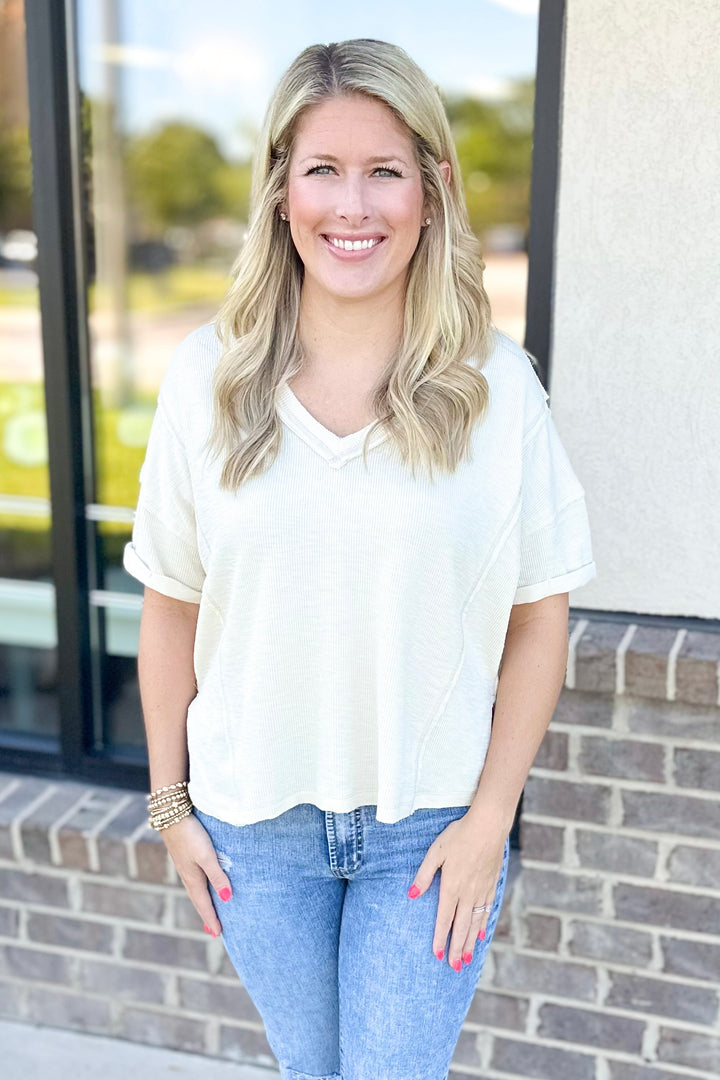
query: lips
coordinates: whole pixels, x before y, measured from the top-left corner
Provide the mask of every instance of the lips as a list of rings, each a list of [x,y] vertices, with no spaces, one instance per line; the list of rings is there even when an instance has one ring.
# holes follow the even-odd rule
[[[369,247],[354,249],[348,249],[334,245],[327,234],[321,234],[323,240],[328,249],[338,258],[345,261],[360,261],[371,257],[380,247],[386,238],[384,237],[367,237],[361,239],[377,239],[378,242]]]
[[[365,235],[361,236],[341,236],[338,234],[321,234],[322,237],[332,243],[333,239],[341,240],[344,242],[348,241],[352,242],[361,241],[368,241],[372,240],[382,242],[386,237],[382,234]]]

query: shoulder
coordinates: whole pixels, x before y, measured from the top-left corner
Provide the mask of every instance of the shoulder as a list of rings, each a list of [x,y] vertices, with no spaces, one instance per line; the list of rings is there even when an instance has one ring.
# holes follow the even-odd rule
[[[213,372],[221,355],[222,347],[214,321],[202,325],[186,335],[174,348],[159,388],[159,399],[176,414],[182,414],[189,405],[195,406],[211,393]]]
[[[481,369],[489,384],[491,409],[507,414],[521,414],[523,418],[523,427],[526,432],[541,417],[548,411],[547,403],[549,396],[542,383],[530,354],[511,336],[493,326],[491,330],[491,347],[487,358]]]
[[[532,397],[546,401],[549,395],[543,386],[531,355],[511,336],[492,326],[492,346],[487,360],[482,369],[484,375],[496,383],[511,384],[513,388],[522,389]]]

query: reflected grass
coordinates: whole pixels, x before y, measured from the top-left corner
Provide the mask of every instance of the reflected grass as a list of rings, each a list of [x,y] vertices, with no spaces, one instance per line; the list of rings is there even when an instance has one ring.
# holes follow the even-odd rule
[[[43,385],[39,383],[0,383],[0,494],[26,496],[48,499],[50,495],[46,444],[39,447],[35,432],[27,435],[27,445],[23,447],[22,438],[8,439],[9,423],[18,417],[44,415],[45,406]],[[134,509],[139,494],[139,473],[145,454],[146,445],[127,445],[119,435],[123,428],[123,409],[102,407],[98,390],[93,392],[95,422],[97,486],[95,502]],[[18,529],[43,532],[48,530],[48,518],[39,515],[31,518],[24,514],[3,514],[0,520],[4,529]],[[129,524],[121,522],[99,522],[98,528],[101,535],[128,534]],[[156,398],[151,396],[139,397],[134,400],[133,407],[142,406],[148,410],[148,428],[156,403]]]
[[[0,494],[48,499],[50,495],[46,436],[44,387],[42,382],[0,381]],[[93,412],[95,431],[96,490],[94,502],[133,509],[136,505],[139,491],[139,472],[145,455],[146,438],[137,438],[137,428],[143,426],[142,409],[147,410],[147,430],[156,405],[156,395],[134,395],[131,408],[136,411],[136,417],[128,417],[128,410],[103,406],[99,391],[93,390]],[[216,264],[173,266],[157,273],[132,272],[126,280],[129,311],[154,314],[171,313],[199,304],[218,306],[231,283],[228,272]],[[38,289],[32,285],[12,288],[0,285],[0,308],[38,308]],[[0,520],[3,529],[43,532],[48,530],[48,519],[40,515],[29,517],[25,514],[3,513]],[[89,309],[91,313],[106,311],[110,305],[110,293],[106,286],[94,283],[89,286]],[[98,532],[106,537],[127,535],[129,524],[120,522],[98,522]],[[136,431],[131,445],[121,436],[132,428]]]
[[[127,278],[127,302],[130,311],[171,312],[195,303],[220,303],[231,282],[228,270],[214,266],[191,265],[172,267],[157,273],[132,272]],[[37,285],[10,288],[0,285],[0,308],[38,308],[39,304]],[[104,284],[93,282],[88,287],[89,311],[105,310],[109,307],[110,289]]]

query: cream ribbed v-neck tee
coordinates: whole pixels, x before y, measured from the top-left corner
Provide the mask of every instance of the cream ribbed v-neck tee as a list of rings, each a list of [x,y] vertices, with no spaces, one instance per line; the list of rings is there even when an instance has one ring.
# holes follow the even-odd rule
[[[361,451],[370,427],[340,438],[318,423],[284,383],[276,401],[284,432],[280,453],[268,470],[231,493],[219,489],[220,459],[210,463],[201,451],[211,423],[213,371],[222,350],[212,323],[189,334],[176,349],[162,382],[144,462],[131,542],[124,549],[125,570],[152,589],[199,606],[193,661],[199,691],[188,708],[189,794],[198,809],[238,826],[277,816],[302,801],[336,813],[374,803],[379,821],[393,823],[420,808],[471,805],[488,746],[497,679],[511,606],[577,588],[595,576],[584,490],[575,475],[551,417],[546,394],[527,355],[512,339],[496,330],[492,354],[482,369],[490,388],[490,410],[473,431],[473,456],[451,474],[408,469],[382,428],[373,432],[365,469]]]

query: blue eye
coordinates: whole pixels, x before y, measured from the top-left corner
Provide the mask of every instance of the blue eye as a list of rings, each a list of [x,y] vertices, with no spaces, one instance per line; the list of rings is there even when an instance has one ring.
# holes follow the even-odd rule
[[[400,171],[390,167],[379,166],[374,171],[378,171],[387,172],[398,178],[402,178],[403,175]],[[317,170],[334,168],[334,166],[327,164],[313,166],[307,171],[306,176],[315,173],[319,174]]]

